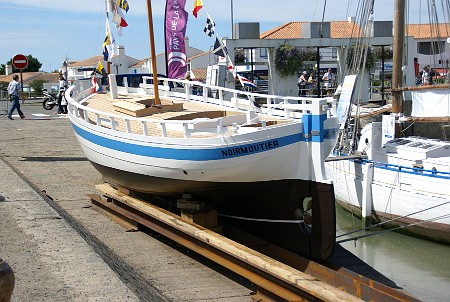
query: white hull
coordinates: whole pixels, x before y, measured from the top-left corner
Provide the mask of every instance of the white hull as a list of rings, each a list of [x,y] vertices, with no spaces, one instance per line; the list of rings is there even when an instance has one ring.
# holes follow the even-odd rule
[[[76,136],[86,156],[109,183],[143,193],[172,196],[175,200],[186,193],[218,209],[219,213],[244,218],[237,224],[247,231],[263,235],[269,240],[291,250],[319,259],[326,259],[332,254],[335,240],[334,192],[332,183],[325,178],[324,160],[335,144],[338,122],[336,118],[330,117],[328,99],[303,100],[294,96],[292,101],[285,97],[267,96],[267,108],[258,111],[251,101],[237,98],[237,92],[218,87],[212,87],[217,90],[225,90],[218,96],[233,95],[229,100],[190,95],[189,89],[182,91],[163,91],[171,101],[167,111],[150,108],[154,113],[147,117],[139,118],[95,109],[102,104],[112,109],[119,95],[91,94],[91,90],[74,93],[74,98],[69,97],[71,90],[66,95],[69,99],[69,117]],[[142,100],[149,93],[148,88],[130,90],[124,87],[120,108],[124,108],[122,100],[131,97]],[[302,227],[304,223],[302,213],[313,214],[309,227]],[[311,199],[312,203],[310,210],[306,201]],[[182,102],[183,107],[179,109],[176,102]],[[193,82],[181,81],[187,86]]]
[[[450,243],[450,143],[416,138],[407,138],[410,142],[406,144],[388,144],[385,148],[381,148],[381,140],[371,135],[378,132],[378,126],[367,125],[362,132],[361,142],[368,141],[373,142],[373,146],[368,148],[368,160],[350,160],[330,161],[326,163],[326,171],[328,178],[333,179],[337,202],[347,209],[362,217],[371,217],[373,222],[389,222],[384,225],[395,228],[402,227],[400,230],[410,234],[438,241]],[[437,146],[423,149],[426,143]]]

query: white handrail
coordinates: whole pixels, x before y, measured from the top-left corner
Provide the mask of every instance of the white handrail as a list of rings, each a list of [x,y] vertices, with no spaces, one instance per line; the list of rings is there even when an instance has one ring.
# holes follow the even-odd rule
[[[204,102],[217,104],[226,108],[247,111],[253,107],[253,111],[260,110],[265,114],[297,120],[305,113],[316,115],[326,114],[328,109],[328,104],[332,100],[329,98],[320,98],[290,97],[262,94],[236,90],[229,88],[207,85],[199,82],[173,79],[161,78],[167,87],[169,82],[173,82],[176,88],[178,83],[184,85],[183,92],[171,91],[166,91],[168,96],[176,98],[181,98],[185,100],[193,99]],[[142,135],[148,135],[147,123],[153,123],[160,125],[162,138],[167,136],[167,125],[182,125],[185,132],[185,137],[189,137],[193,130],[188,126],[206,122],[203,120],[164,120],[145,117],[137,117],[121,115],[98,110],[84,105],[82,101],[87,101],[92,95],[93,89],[91,88],[84,90],[83,85],[78,85],[81,91],[75,91],[76,84],[66,90],[66,99],[68,100],[69,114],[76,118],[89,122],[88,113],[92,113],[96,117],[94,121],[97,125],[104,127],[101,122],[106,122],[110,124],[111,129],[119,131],[116,126],[119,120],[123,120],[125,124],[125,130],[128,134],[132,132],[130,124],[133,120],[139,122],[142,126]],[[197,96],[191,95],[190,90],[193,85],[202,87],[204,94],[203,96]],[[266,98],[265,108],[258,109],[254,104],[255,98]],[[222,117],[209,119],[207,121],[221,125]],[[145,96],[146,90],[154,85],[142,84],[140,89]],[[207,96],[211,90],[217,91],[218,99]],[[217,127],[217,135],[222,136],[223,134],[222,127]],[[233,96],[230,101],[223,99],[228,94]],[[88,96],[80,100],[80,96]],[[241,126],[246,123],[242,123],[234,127]],[[147,78],[143,77],[145,84]],[[246,99],[241,96],[248,97]]]

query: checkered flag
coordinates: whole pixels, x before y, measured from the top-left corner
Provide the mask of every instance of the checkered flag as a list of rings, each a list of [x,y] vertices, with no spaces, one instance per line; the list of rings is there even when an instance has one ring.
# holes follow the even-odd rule
[[[212,37],[214,35],[215,31],[215,24],[213,20],[208,16],[205,27],[203,31],[210,37]]]

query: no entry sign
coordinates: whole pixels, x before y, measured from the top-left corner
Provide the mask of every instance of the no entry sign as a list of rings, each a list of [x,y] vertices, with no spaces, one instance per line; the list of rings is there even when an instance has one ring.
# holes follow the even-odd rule
[[[14,56],[12,60],[12,65],[17,69],[24,69],[26,68],[28,64],[28,60],[27,57],[21,54],[18,54]]]

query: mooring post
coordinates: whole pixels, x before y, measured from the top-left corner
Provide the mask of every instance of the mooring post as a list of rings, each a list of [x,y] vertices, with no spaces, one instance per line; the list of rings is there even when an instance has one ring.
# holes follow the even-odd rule
[[[363,189],[361,209],[362,223],[363,228],[371,225],[372,203],[373,203],[372,196],[372,190],[371,186],[373,181],[373,163],[369,163],[363,166],[365,171],[365,177],[363,181]]]
[[[0,302],[9,302],[11,299],[15,283],[15,277],[12,269],[8,264],[7,262],[0,258]]]

